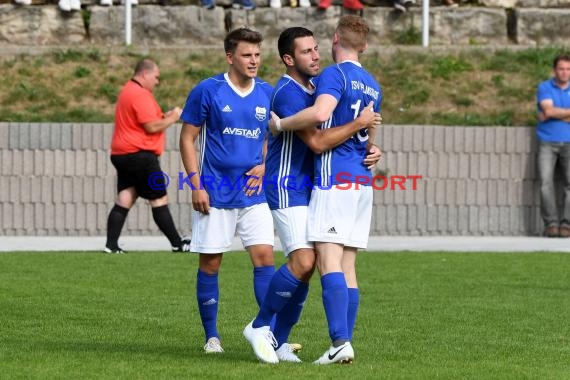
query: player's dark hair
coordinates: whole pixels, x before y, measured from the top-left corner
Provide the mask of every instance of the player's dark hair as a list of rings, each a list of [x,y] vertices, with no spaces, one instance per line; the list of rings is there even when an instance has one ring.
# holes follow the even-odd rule
[[[227,34],[224,40],[224,48],[226,53],[235,53],[235,51],[239,42],[246,42],[256,44],[261,44],[263,37],[259,32],[252,30],[247,27],[243,27],[236,29]]]
[[[570,62],[570,55],[566,54],[560,54],[555,57],[553,63],[553,68],[555,69],[560,61]]]
[[[278,41],[278,51],[282,61],[285,54],[289,55],[294,57],[295,41],[297,38],[306,37],[310,37],[314,36],[313,32],[307,28],[301,27],[291,27],[284,30],[280,35]]]

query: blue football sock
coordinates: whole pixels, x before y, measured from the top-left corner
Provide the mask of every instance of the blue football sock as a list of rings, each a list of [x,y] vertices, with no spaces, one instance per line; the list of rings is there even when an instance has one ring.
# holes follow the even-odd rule
[[[277,313],[275,324],[273,328],[273,332],[279,347],[288,341],[290,333],[294,325],[299,321],[302,310],[308,294],[309,288],[308,283],[299,282],[297,289],[290,300],[285,305],[280,312]]]
[[[348,288],[348,305],[347,322],[347,326],[350,340],[352,341],[353,337],[353,332],[357,315],[359,303],[359,288]]]
[[[328,324],[330,337],[332,342],[343,340],[348,341],[349,339],[347,324],[348,302],[348,292],[345,278],[343,272],[331,272],[321,277],[322,293],[323,303]]]
[[[267,293],[263,301],[260,306],[260,310],[252,326],[255,328],[270,325],[274,315],[282,310],[285,305],[290,301],[295,293],[297,288],[301,282],[293,276],[285,264],[273,275],[269,285]]]
[[[206,336],[206,340],[212,337],[219,337],[217,329],[217,321],[219,297],[218,274],[208,274],[198,269],[196,291],[199,313]]]
[[[255,296],[258,305],[261,305],[265,297],[268,288],[272,278],[275,272],[275,269],[273,265],[269,266],[264,266],[254,267],[253,274],[253,284]]]

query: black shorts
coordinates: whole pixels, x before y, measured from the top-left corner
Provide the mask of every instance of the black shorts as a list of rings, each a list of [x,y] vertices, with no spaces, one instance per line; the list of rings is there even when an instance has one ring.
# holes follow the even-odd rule
[[[152,173],[162,173],[157,155],[152,152],[146,151],[140,151],[140,152],[123,155],[111,155],[111,162],[116,169],[118,178],[117,183],[117,193],[130,187],[134,187],[138,195],[143,198],[149,200],[157,199],[167,195],[165,181],[163,175],[157,175]]]

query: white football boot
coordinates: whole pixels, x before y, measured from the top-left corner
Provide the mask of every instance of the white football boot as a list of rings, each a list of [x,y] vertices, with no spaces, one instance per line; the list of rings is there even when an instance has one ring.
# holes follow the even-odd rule
[[[244,328],[243,333],[244,337],[250,342],[256,356],[261,362],[275,364],[279,362],[275,349],[277,347],[277,343],[273,334],[271,331],[269,326],[264,326],[257,328],[252,327],[253,320]]]
[[[336,363],[345,364],[349,364],[353,362],[354,356],[354,351],[352,347],[350,342],[345,342],[344,344],[338,347],[331,346],[321,357],[314,362],[314,364],[323,365]]]
[[[289,362],[300,363],[302,362],[296,354],[294,349],[290,344],[286,343],[285,343],[275,351],[280,362]]]
[[[204,347],[204,351],[209,354],[212,353],[223,353],[224,351],[221,345],[220,339],[216,337],[212,337],[210,338],[209,338]]]

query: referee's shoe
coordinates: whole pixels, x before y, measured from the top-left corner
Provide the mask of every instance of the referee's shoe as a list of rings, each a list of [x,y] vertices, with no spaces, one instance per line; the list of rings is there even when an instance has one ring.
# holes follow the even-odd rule
[[[173,253],[186,252],[190,252],[190,247],[191,239],[189,238],[182,238],[179,246],[172,246],[172,251]]]

